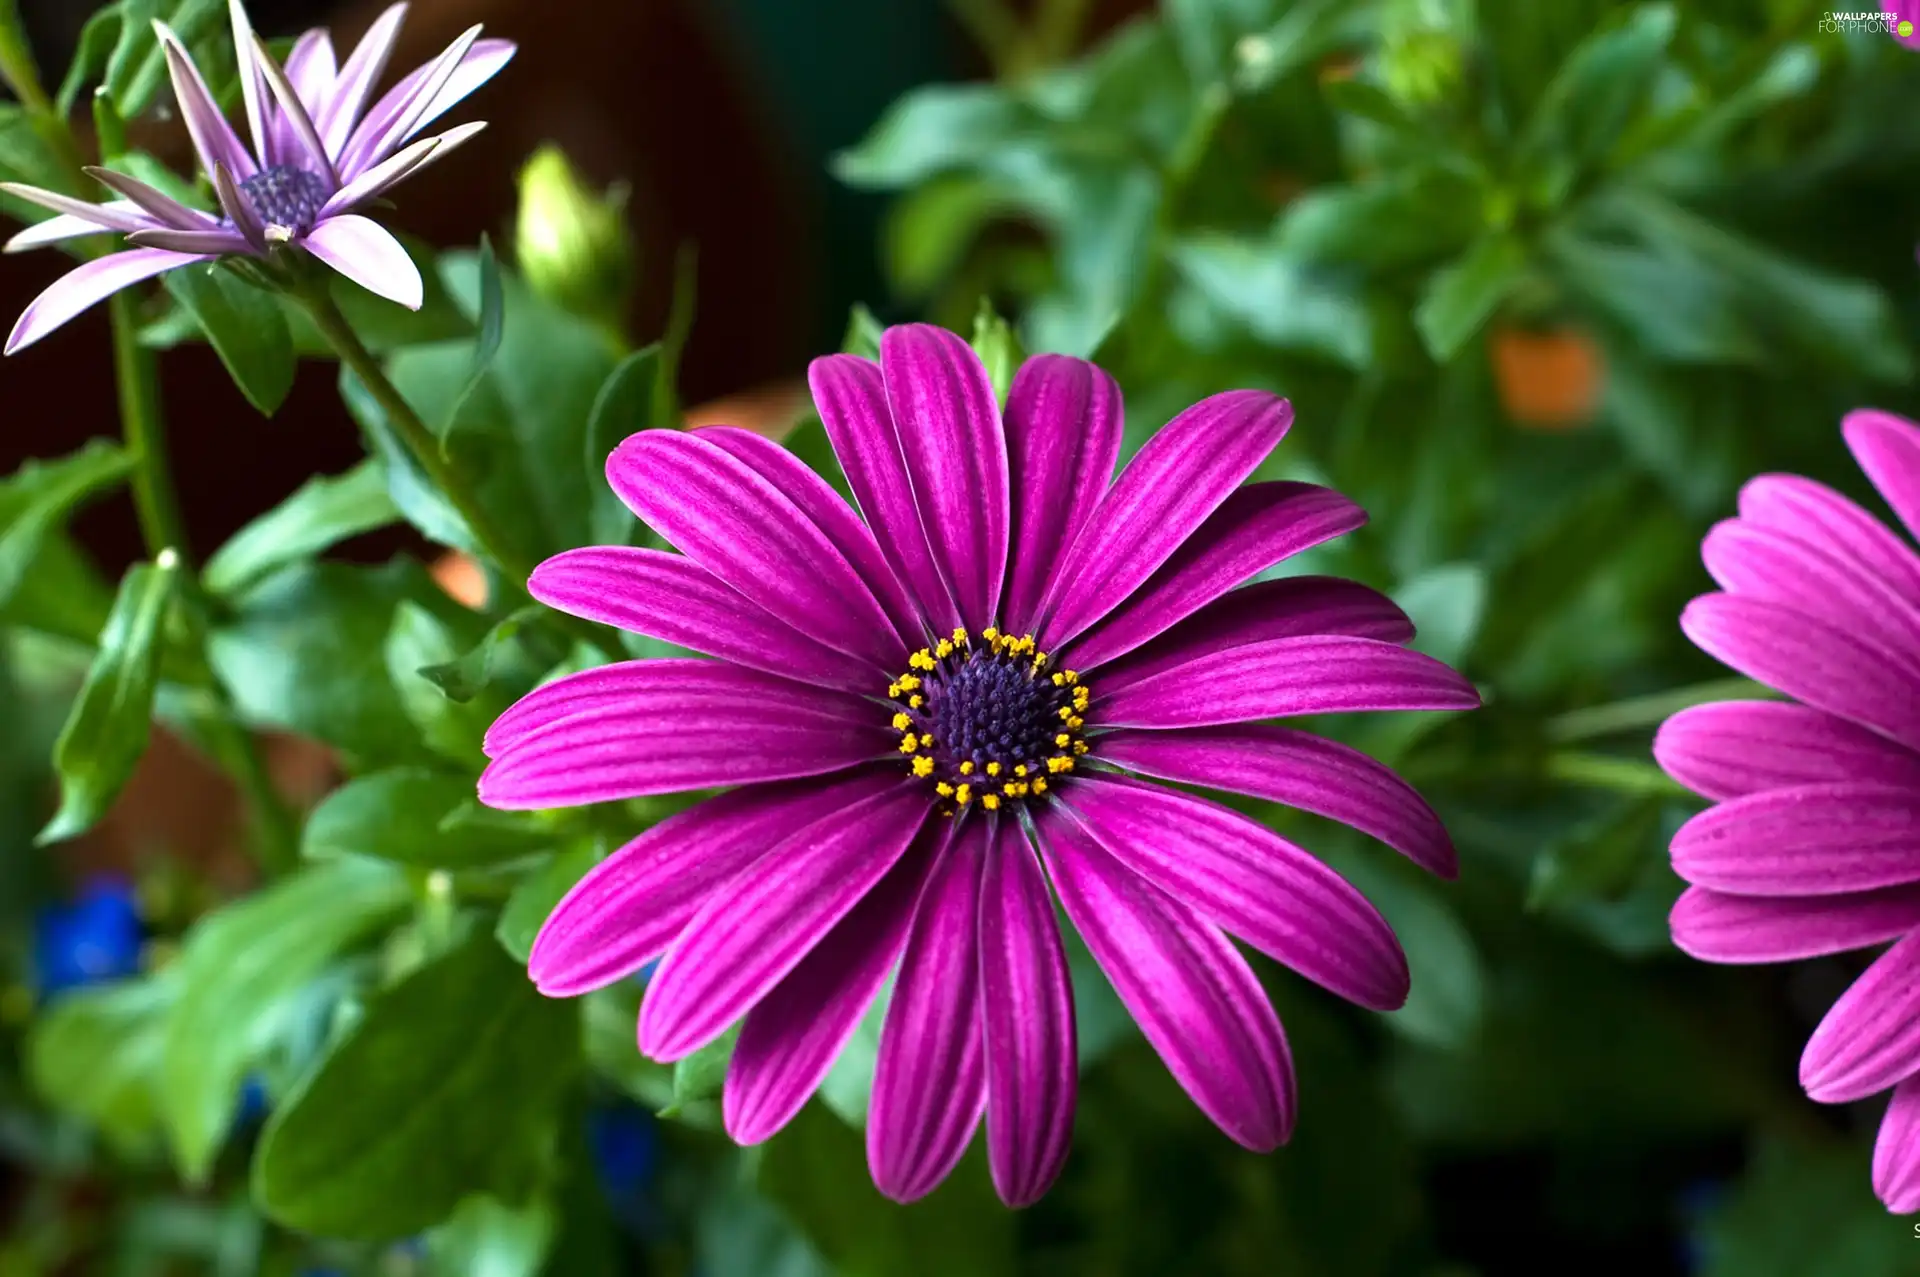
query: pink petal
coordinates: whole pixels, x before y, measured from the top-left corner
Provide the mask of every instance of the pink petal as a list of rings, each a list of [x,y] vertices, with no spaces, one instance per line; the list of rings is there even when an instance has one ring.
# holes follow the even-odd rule
[[[1278,1018],[1244,958],[1219,930],[1111,858],[1074,822],[1049,809],[1036,821],[1036,837],[1063,908],[1122,1001],[1182,1088],[1227,1135],[1248,1148],[1266,1152],[1286,1142],[1292,1130],[1296,1101],[1293,1065]]]
[[[1705,961],[1734,964],[1779,962],[1834,954],[1884,943],[1920,926],[1920,886],[1910,885],[1871,891],[1812,897],[1769,898],[1731,895],[1701,887],[1688,887],[1675,904],[1670,920],[1674,943],[1685,953]]]
[[[760,1144],[783,1128],[813,1094],[860,1023],[900,955],[933,851],[924,832],[921,847],[910,850],[864,898],[748,1013],[733,1052],[723,1091],[723,1115],[727,1133],[740,1145]]]
[[[1693,706],[1664,721],[1652,743],[1655,758],[1673,779],[1715,801],[1739,797],[1765,790],[1847,780],[1920,787],[1920,756],[1866,729],[1818,709],[1788,702],[1734,701]]]
[[[1480,702],[1473,685],[1442,663],[1417,652],[1373,639],[1319,636],[1269,640],[1215,652],[1129,684],[1114,693],[1098,687],[1091,717],[1102,726],[1156,728],[1204,726],[1317,713],[1375,710],[1460,710],[1477,708]]]
[[[1702,559],[1715,580],[1730,594],[1779,604],[1898,650],[1920,651],[1920,609],[1853,558],[1835,555],[1807,540],[1742,520],[1726,520],[1714,527],[1703,542]]]
[[[1920,558],[1884,525],[1857,504],[1824,485],[1796,475],[1769,474],[1750,480],[1739,493],[1739,512],[1744,519],[1820,545],[1830,553],[1853,560],[1870,573],[1881,577],[1911,603],[1920,605]]]
[[[840,778],[751,786],[726,793],[661,821],[595,866],[557,905],[537,936],[527,965],[531,979],[548,996],[571,996],[616,982],[660,956],[713,893],[796,832],[897,784],[897,776],[867,771]]]
[[[1841,429],[1854,458],[1911,534],[1920,536],[1920,426],[1893,414],[1864,408],[1847,414]]]
[[[1156,785],[1115,777],[1086,777],[1061,790],[1061,802],[1101,846],[1120,863],[1250,945],[1339,996],[1376,1010],[1396,1010],[1406,999],[1410,981],[1406,959],[1389,924],[1358,890],[1321,862],[1263,826],[1218,804]]]
[[[137,248],[95,259],[69,271],[35,298],[17,320],[3,352],[9,356],[35,342],[110,295],[137,282],[205,258],[162,250]]]
[[[1811,1036],[1801,1058],[1800,1080],[1809,1097],[1825,1103],[1845,1103],[1888,1089],[1920,1072],[1920,932],[1899,941],[1879,957],[1834,1004]]]
[[[929,794],[920,782],[904,782],[847,807],[775,847],[707,901],[666,954],[650,982],[639,1020],[640,1051],[657,1060],[675,1061],[706,1045],[746,1014],[795,967],[885,876],[917,836],[929,810]]]
[[[1011,496],[1010,555],[1002,608],[1005,630],[1018,636],[1030,632],[1066,547],[1070,546],[1110,483],[1118,456],[1124,422],[1122,395],[1114,379],[1089,361],[1045,353],[1025,360],[1013,379],[1004,414]]]
[[[1872,1176],[1875,1192],[1893,1214],[1910,1214],[1920,1210],[1920,1080],[1909,1079],[1896,1086],[1880,1127],[1872,1164]]]
[[[875,692],[882,683],[868,664],[820,645],[767,613],[684,556],[639,547],[607,546],[568,550],[538,565],[528,581],[529,592],[540,601],[575,615],[672,643],[749,668],[821,686],[859,693]]]
[[[1209,787],[1264,798],[1346,824],[1382,841],[1431,872],[1450,878],[1458,874],[1457,854],[1443,826],[1429,805],[1392,770],[1356,750],[1303,731],[1269,725],[1240,726],[1152,732],[1120,730],[1100,738],[1100,759],[1162,780]]]
[[[1234,391],[1209,397],[1178,415],[1139,450],[1093,512],[1059,568],[1055,593],[1044,609],[1042,648],[1052,650],[1095,624],[1151,576],[1279,443],[1293,420],[1290,403],[1261,391]]]
[[[874,1183],[884,1195],[901,1202],[914,1201],[935,1189],[961,1158],[985,1107],[986,1089],[982,1035],[978,913],[982,869],[993,839],[987,820],[954,821],[952,832],[933,865],[918,903],[881,1035],[867,1124],[868,1161]]]
[[[633,512],[699,565],[791,627],[840,652],[868,661],[882,678],[897,671],[898,638],[874,595],[844,556],[802,510],[750,466],[710,440],[673,430],[648,430],[622,441],[607,461],[608,482]]]
[[[1764,791],[1716,805],[1693,817],[1676,832],[1671,848],[1675,872],[1691,883],[1739,895],[1786,896],[1830,895],[1920,882],[1920,791],[1902,787],[1842,782]]]
[[[985,1039],[987,1095],[986,1122],[989,1162],[995,1187],[1003,1201],[1016,1208],[1039,1200],[1059,1174],[1070,1148],[1077,1087],[1076,1033],[1072,987],[1052,900],[1033,849],[1008,822],[986,862],[980,897],[981,1022]]]

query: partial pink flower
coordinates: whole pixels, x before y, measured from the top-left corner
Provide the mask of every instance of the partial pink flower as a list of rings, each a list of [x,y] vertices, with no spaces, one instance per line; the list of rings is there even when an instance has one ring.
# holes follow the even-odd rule
[[[1338,493],[1303,483],[1245,483],[1291,426],[1291,406],[1261,391],[1221,393],[1179,414],[1114,477],[1123,428],[1119,387],[1090,362],[1043,354],[1020,367],[1003,414],[980,359],[945,329],[907,325],[884,333],[878,364],[844,354],[815,361],[811,388],[859,511],[781,446],[737,428],[641,432],[622,443],[606,464],[612,488],[680,554],[624,546],[569,550],[538,567],[529,589],[547,604],[715,657],[629,661],[554,680],[509,708],[488,733],[480,798],[499,808],[553,808],[718,786],[728,791],[650,829],[597,867],[556,908],[532,949],[530,975],[551,996],[577,995],[660,961],[639,1016],[639,1048],[655,1060],[678,1060],[741,1024],[722,1099],[726,1129],[742,1144],[767,1140],[800,1110],[892,973],[871,1099],[867,1152],[876,1185],[901,1201],[927,1194],[950,1172],[984,1119],[992,1179],[1005,1202],[1024,1205],[1046,1192],[1068,1153],[1077,1081],[1074,1012],[1057,904],[1181,1085],[1230,1138],[1257,1150],[1283,1144],[1295,1122],[1295,1079],[1280,1022],[1230,934],[1348,1000],[1386,1010],[1405,1001],[1410,973],[1391,927],[1358,891],[1308,853],[1225,805],[1156,782],[1252,794],[1352,824],[1443,876],[1455,872],[1454,848],[1431,809],[1395,774],[1355,750],[1264,720],[1319,712],[1471,709],[1476,691],[1445,665],[1403,647],[1413,628],[1393,602],[1357,584],[1317,576],[1244,584],[1287,557],[1361,526],[1365,515]]]
[[[441,158],[486,127],[477,121],[413,142],[416,135],[497,73],[516,51],[509,41],[480,39],[478,25],[468,30],[435,60],[407,74],[368,110],[367,103],[390,57],[407,5],[397,3],[380,15],[342,65],[325,30],[302,34],[281,68],[255,36],[239,0],[228,2],[252,147],[246,145],[220,113],[187,50],[166,24],[155,22],[177,100],[201,165],[219,195],[219,215],[187,207],[142,182],[107,168],[86,171],[121,198],[99,205],[31,186],[0,182],[0,189],[59,214],[16,235],[3,250],[13,252],[109,231],[124,234],[133,248],[85,263],[60,278],[31,303],[12,329],[4,353],[22,349],[122,288],[187,264],[228,255],[266,256],[280,246],[298,247],[378,295],[417,310],[423,299],[422,277],[397,239],[358,210],[416,171]]]
[[[1716,803],[1681,827],[1671,845],[1674,868],[1690,884],[1670,918],[1675,944],[1696,958],[1727,963],[1787,961],[1891,944],[1832,1007],[1804,1049],[1799,1078],[1811,1099],[1838,1104],[1893,1090],[1874,1161],[1874,1187],[1891,1211],[1920,1211],[1920,964],[1920,559],[1911,544],[1855,503],[1821,484],[1792,475],[1764,475],[1741,490],[1738,516],[1714,527],[1703,544],[1703,561],[1723,590],[1694,600],[1680,618],[1685,633],[1708,654],[1791,699],[1713,703],[1684,710],[1662,725],[1654,755],[1670,776]],[[1920,426],[1889,414],[1862,409],[1847,416],[1842,429],[1852,454],[1909,533],[1920,533]]]

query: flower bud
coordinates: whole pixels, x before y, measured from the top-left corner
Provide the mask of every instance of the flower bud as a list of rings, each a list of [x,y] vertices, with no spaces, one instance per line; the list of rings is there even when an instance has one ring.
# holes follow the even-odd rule
[[[587,187],[559,147],[547,143],[536,151],[521,170],[514,253],[521,273],[539,295],[572,312],[601,323],[618,326],[625,311],[633,282],[634,252],[623,215],[627,192],[619,186],[600,193]]]

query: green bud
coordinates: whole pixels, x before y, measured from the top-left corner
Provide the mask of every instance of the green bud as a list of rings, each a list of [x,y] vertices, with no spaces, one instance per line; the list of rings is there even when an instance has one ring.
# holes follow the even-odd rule
[[[559,147],[547,143],[534,152],[520,172],[515,242],[516,261],[527,282],[539,295],[581,316],[618,327],[625,312],[633,283],[634,250],[625,221],[626,190],[619,186],[598,193],[585,184]]]

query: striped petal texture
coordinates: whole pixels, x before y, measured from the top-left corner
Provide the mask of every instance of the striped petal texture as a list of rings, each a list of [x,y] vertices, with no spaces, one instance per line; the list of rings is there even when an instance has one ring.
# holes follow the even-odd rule
[[[480,799],[499,808],[563,807],[714,788],[725,790],[643,832],[588,873],[552,912],[531,953],[529,976],[549,996],[577,996],[658,963],[638,1017],[640,1051],[663,1062],[683,1058],[739,1026],[721,1098],[726,1130],[748,1145],[773,1137],[806,1104],[869,1012],[882,1008],[865,1137],[874,1183],[902,1202],[935,1189],[980,1133],[995,1191],[1015,1207],[1041,1198],[1069,1158],[1079,1076],[1070,924],[1176,1080],[1230,1139],[1264,1152],[1289,1139],[1297,1105],[1293,1066],[1281,1025],[1240,944],[1331,994],[1369,1009],[1397,1009],[1415,978],[1391,926],[1357,889],[1303,848],[1190,787],[1235,793],[1347,824],[1441,877],[1456,873],[1455,850],[1436,814],[1404,781],[1366,755],[1275,719],[1380,710],[1458,711],[1479,703],[1469,681],[1408,647],[1411,622],[1377,591],[1322,575],[1255,580],[1294,555],[1361,527],[1366,516],[1338,492],[1298,482],[1248,482],[1293,423],[1287,401],[1253,390],[1216,395],[1179,415],[1121,468],[1121,388],[1090,362],[1042,354],[1017,370],[1004,409],[976,352],[948,331],[916,324],[886,331],[875,362],[844,354],[815,361],[809,381],[853,503],[774,442],[726,427],[635,434],[606,458],[611,489],[672,548],[579,547],[541,564],[528,589],[549,606],[686,648],[697,655],[622,662],[556,677],[505,711],[488,732]],[[1853,935],[1904,915],[1905,896],[1872,897],[1890,878],[1875,860]],[[338,132],[324,109],[316,126],[328,145]]]
[[[1764,475],[1746,484],[1737,516],[1714,527],[1703,543],[1703,562],[1721,590],[1694,600],[1681,616],[1681,627],[1699,648],[1783,698],[1703,704],[1668,718],[1654,741],[1655,758],[1671,777],[1715,803],[1682,826],[1670,846],[1674,868],[1689,884],[1669,919],[1676,945],[1699,959],[1723,963],[1777,962],[1885,948],[1827,1012],[1805,1047],[1799,1077],[1810,1098],[1835,1104],[1891,1092],[1872,1166],[1873,1187],[1892,1212],[1920,1211],[1920,785],[1920,555],[1901,533],[1840,493],[1795,475]],[[1863,409],[1847,416],[1841,430],[1854,457],[1907,534],[1920,528],[1920,427],[1888,413]]]

